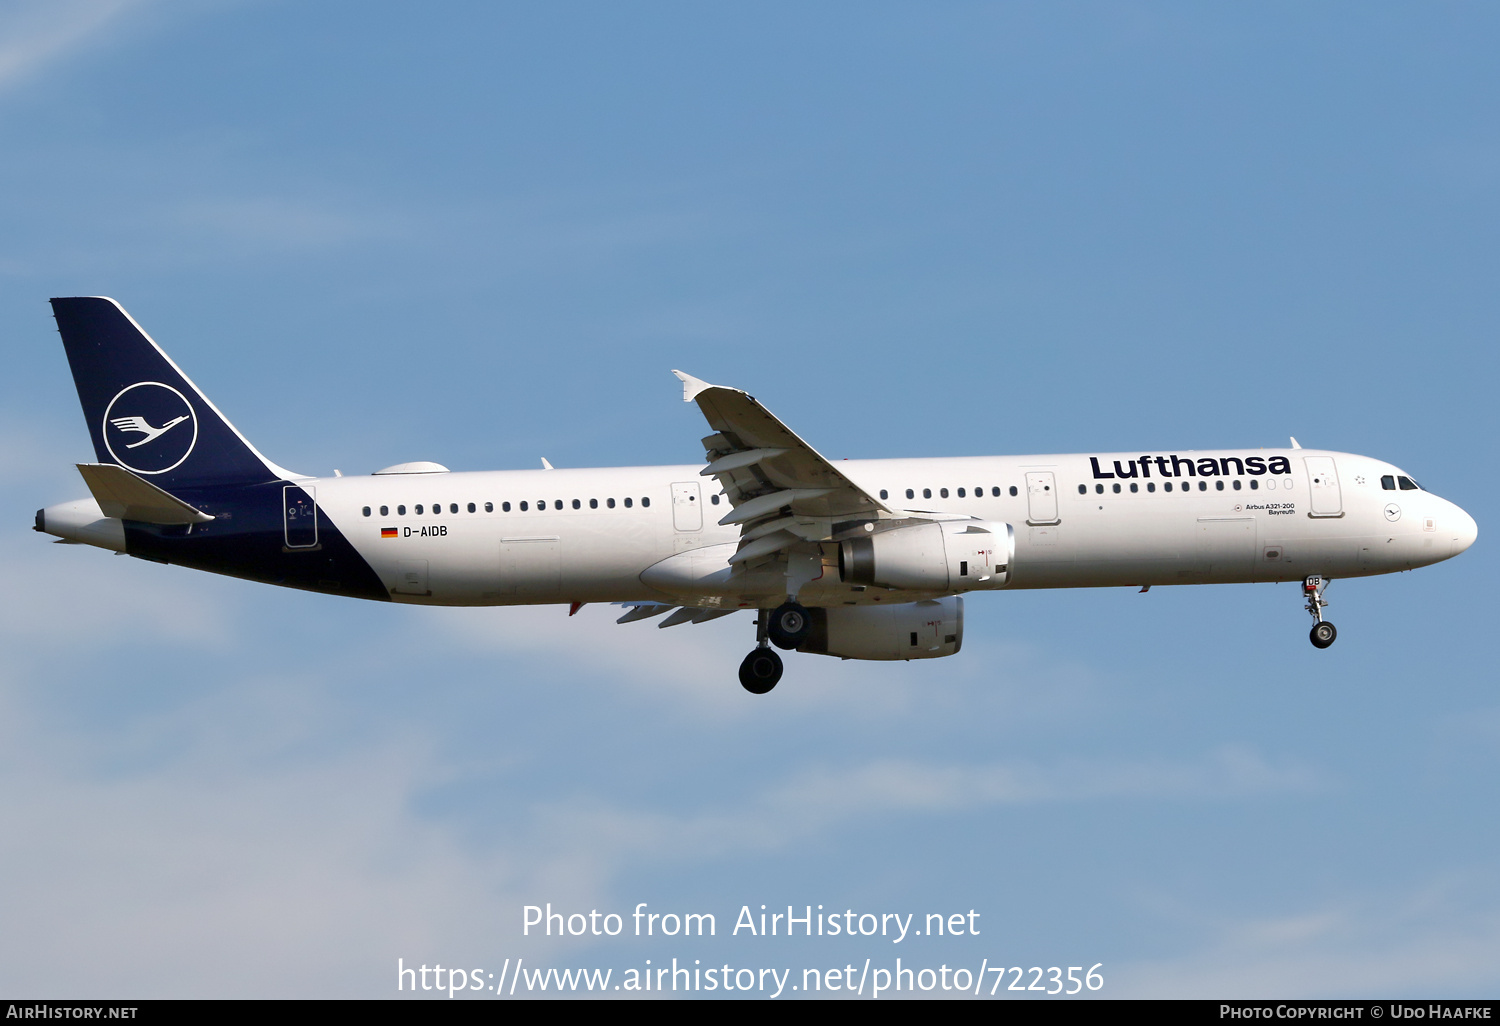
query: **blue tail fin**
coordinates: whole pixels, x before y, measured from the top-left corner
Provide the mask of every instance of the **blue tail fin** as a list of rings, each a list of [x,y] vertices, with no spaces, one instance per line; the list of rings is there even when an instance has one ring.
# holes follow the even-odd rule
[[[259,455],[114,299],[100,297],[54,298],[51,302],[99,462],[118,464],[167,490],[225,484],[249,484],[277,479],[286,473]]]

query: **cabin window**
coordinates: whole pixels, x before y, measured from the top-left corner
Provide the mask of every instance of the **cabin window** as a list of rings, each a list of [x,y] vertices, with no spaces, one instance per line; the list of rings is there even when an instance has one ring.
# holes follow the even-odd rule
[[[1133,493],[1137,493],[1139,490],[1139,484],[1133,481],[1130,485],[1130,491]]]
[[[961,487],[957,489],[957,497],[962,498],[966,498],[966,493],[965,488]]]
[[[1095,484],[1095,490],[1097,494],[1104,494],[1104,488],[1103,484]]]
[[[907,499],[911,499],[915,498],[914,491],[909,488],[905,490],[905,495]]]
[[[1018,495],[1018,490],[1017,486],[1013,485],[1009,487],[1009,492],[1010,496],[1014,497]]]
[[[433,515],[437,515],[442,514],[443,508],[441,503],[434,503],[431,510]]]
[[[398,515],[404,516],[406,513],[406,507],[403,505],[398,505],[397,510]]]
[[[1171,482],[1163,482],[1163,490],[1166,492],[1170,492],[1173,490],[1173,486]]]
[[[1198,483],[1199,491],[1206,491],[1208,487],[1207,481],[1200,480]]]
[[[923,498],[929,499],[932,497],[931,488],[923,488]]]
[[[1258,479],[1252,478],[1249,483],[1250,490],[1258,490],[1259,486],[1259,482]]]
[[[1083,495],[1087,494],[1087,486],[1084,484],[1079,484],[1078,489],[1079,494]]]
[[[1147,492],[1154,493],[1156,489],[1156,486],[1154,482],[1147,482]]]
[[[882,488],[879,492],[879,497],[883,500],[889,499],[888,490]]]
[[[1121,493],[1121,485],[1118,483],[1114,483],[1112,486],[1112,491],[1116,494]]]
[[[649,507],[650,503],[649,497],[644,497],[640,500],[643,507]]]
[[[509,501],[506,501],[501,504],[502,511],[507,513],[511,511],[511,505]],[[486,505],[487,511],[491,507],[488,502]]]
[[[1242,483],[1240,479],[1236,479],[1232,482],[1232,486],[1234,490],[1242,490]]]
[[[623,500],[625,508],[631,508],[633,504],[633,500],[629,497],[627,497]]]
[[[607,498],[606,503],[607,508],[613,509],[616,505],[615,499],[611,497],[612,498]]]
[[[372,513],[372,509],[368,506],[362,507],[362,515],[366,517],[370,517]]]
[[[1411,479],[1405,476],[1398,476],[1398,481],[1400,490],[1418,490],[1419,486]]]
[[[494,510],[494,506],[492,502],[487,501],[484,505],[484,509],[486,513],[492,513]]]
[[[572,507],[576,510],[581,508],[581,500],[574,498],[571,503]]]
[[[389,507],[384,505],[380,506],[380,514],[382,517],[389,516]]]
[[[424,508],[422,504],[416,504],[414,507],[414,515],[421,515]]]
[[[996,486],[991,489],[992,497],[1000,497],[1002,493],[1000,487]]]
[[[591,498],[589,501],[589,509],[598,509],[598,500],[595,498]]]
[[[529,510],[529,505],[527,501],[523,500],[519,502],[519,511],[525,512]]]
[[[1220,479],[1215,481],[1215,485],[1216,489],[1220,491],[1224,490],[1224,483],[1222,479]]]
[[[939,493],[941,498],[949,498],[949,493],[947,488],[941,488]]]
[[[713,494],[711,497],[711,503],[716,505],[720,504],[720,496],[717,494]],[[885,496],[885,492],[884,491],[880,492],[883,499]]]

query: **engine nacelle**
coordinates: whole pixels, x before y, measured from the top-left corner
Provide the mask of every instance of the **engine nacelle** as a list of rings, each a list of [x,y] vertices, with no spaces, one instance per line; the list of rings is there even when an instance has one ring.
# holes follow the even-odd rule
[[[951,592],[1004,587],[1014,553],[1014,530],[1008,523],[957,520],[910,525],[842,541],[839,550],[839,570],[842,583],[918,591]]]
[[[961,648],[963,633],[963,599],[956,596],[947,596],[939,599],[879,606],[843,606],[809,609],[810,632],[797,651],[852,659],[875,660],[903,660],[935,658],[956,654]]]

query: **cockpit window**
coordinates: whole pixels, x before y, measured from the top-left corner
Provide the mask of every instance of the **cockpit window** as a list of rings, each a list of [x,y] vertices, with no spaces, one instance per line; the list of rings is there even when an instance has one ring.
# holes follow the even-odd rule
[[[1405,476],[1398,476],[1398,481],[1400,490],[1419,490],[1419,486],[1410,478]]]
[[[1396,490],[1396,484],[1394,475],[1385,475],[1380,478],[1382,490]]]

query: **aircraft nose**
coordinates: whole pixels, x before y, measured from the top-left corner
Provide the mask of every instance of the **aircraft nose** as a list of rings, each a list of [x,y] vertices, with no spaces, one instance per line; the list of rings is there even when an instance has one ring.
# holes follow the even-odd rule
[[[1454,510],[1455,529],[1452,536],[1452,554],[1456,555],[1468,549],[1477,539],[1477,523],[1468,513],[1455,505]]]

